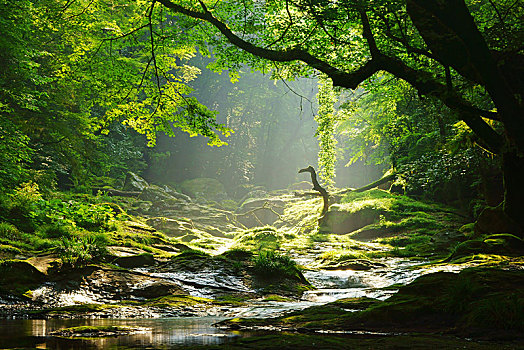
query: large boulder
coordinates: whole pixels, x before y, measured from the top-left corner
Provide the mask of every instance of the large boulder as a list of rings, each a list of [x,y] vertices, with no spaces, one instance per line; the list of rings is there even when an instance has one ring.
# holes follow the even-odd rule
[[[241,198],[239,202],[241,205],[245,202],[251,199],[259,199],[268,197],[269,193],[262,187],[258,187],[250,191]]]
[[[138,197],[140,200],[153,202],[153,203],[161,201],[181,201],[188,202],[192,200],[186,195],[177,192],[168,186],[167,185],[163,186],[151,185],[142,190],[142,192]]]
[[[180,295],[187,295],[186,291],[174,281],[164,279],[140,272],[102,268],[95,266],[88,266],[82,269],[71,271],[61,275],[51,282],[47,283],[32,291],[31,295],[34,302],[38,302],[46,307],[59,307],[83,304],[113,303],[115,301],[127,300],[148,299],[175,294]]]
[[[134,273],[125,271],[108,270],[98,269],[85,278],[82,282],[80,287],[88,289],[95,295],[106,295],[107,298],[117,300],[123,300],[135,297],[142,298],[152,298],[174,294],[188,294],[179,285],[173,282],[138,273]]]
[[[134,191],[139,192],[144,190],[145,188],[149,186],[148,182],[144,179],[136,174],[132,172],[127,172],[126,177],[123,188],[124,191]]]
[[[22,292],[26,291],[44,281],[46,277],[44,273],[39,270],[28,261],[16,260],[5,260],[0,263],[0,290]]]
[[[152,254],[148,253],[143,253],[143,254],[119,257],[114,260],[113,263],[119,266],[127,268],[134,268],[148,266],[155,264],[155,260]]]
[[[169,236],[176,237],[183,236],[187,234],[192,232],[193,225],[191,221],[186,219],[177,219],[162,217],[155,217],[147,220],[147,224],[168,235]]]
[[[326,213],[321,221],[319,229],[322,232],[338,234],[345,234],[350,233],[369,225],[377,221],[382,213],[381,211],[370,207],[354,212],[348,210],[342,205],[334,204],[330,206],[328,213]]]

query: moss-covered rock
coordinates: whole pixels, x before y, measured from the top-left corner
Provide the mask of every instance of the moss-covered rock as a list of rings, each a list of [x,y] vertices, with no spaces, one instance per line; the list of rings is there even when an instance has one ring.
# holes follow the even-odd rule
[[[191,220],[183,218],[176,218],[178,219],[163,217],[155,217],[147,219],[147,224],[152,226],[158,230],[163,232],[168,235],[172,237],[179,237],[187,234],[191,232],[194,226]]]
[[[28,261],[16,260],[2,260],[0,263],[0,292],[8,294],[22,295],[28,291],[35,288],[46,280],[46,276]]]
[[[150,185],[142,190],[138,198],[140,200],[153,202],[153,204],[161,202],[163,203],[162,207],[167,207],[175,205],[180,201],[185,202],[189,202],[190,198],[183,194],[177,192],[166,185],[164,186]]]
[[[148,253],[143,253],[138,255],[124,256],[116,258],[112,263],[119,266],[127,268],[134,268],[155,265],[155,260],[152,254]]]
[[[243,249],[254,251],[265,250],[278,250],[285,239],[284,233],[270,226],[265,226],[263,227],[255,228],[239,233],[235,238],[232,248]]]
[[[217,180],[212,178],[197,178],[189,180],[183,181],[180,185],[181,190],[186,194],[193,198],[198,198],[203,200],[220,201],[224,200],[228,198],[224,185]]]
[[[321,232],[325,232],[337,234],[348,234],[373,223],[378,219],[383,212],[374,208],[364,208],[361,210],[353,212],[346,206],[338,204],[333,204],[323,218],[319,230]]]
[[[137,191],[139,192],[143,190],[150,185],[148,183],[145,179],[132,172],[128,172],[126,175],[126,178],[124,183],[123,190],[128,191]]]
[[[442,272],[425,275],[420,277],[410,284],[400,288],[398,292],[385,301],[368,301],[363,304],[362,311],[352,312],[351,304],[359,304],[356,300],[348,304],[341,301],[294,312],[272,319],[233,319],[223,323],[234,328],[265,326],[297,330],[357,330],[397,332],[445,332],[468,336],[491,338],[519,338],[524,330],[524,270],[511,271],[490,269],[470,268],[458,274]]]
[[[140,327],[122,326],[79,326],[77,327],[73,327],[61,329],[50,332],[52,336],[73,338],[78,337],[87,338],[91,338],[110,337],[140,333],[146,332],[150,329]]]

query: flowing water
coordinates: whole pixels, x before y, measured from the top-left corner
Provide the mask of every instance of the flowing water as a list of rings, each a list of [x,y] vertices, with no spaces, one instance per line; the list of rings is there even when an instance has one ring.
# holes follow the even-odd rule
[[[16,319],[12,320],[0,320],[0,348],[19,347],[62,349],[82,349],[114,347],[139,348],[177,347],[184,345],[207,345],[231,342],[250,333],[217,329],[213,324],[226,318],[239,317],[275,317],[292,310],[300,310],[310,306],[324,304],[341,298],[356,297],[369,297],[384,300],[396,291],[391,285],[403,285],[409,283],[422,274],[439,271],[458,272],[461,267],[451,265],[427,269],[416,266],[419,262],[391,258],[381,261],[385,266],[364,271],[340,270],[329,270],[305,271],[303,275],[318,289],[305,292],[301,300],[281,302],[256,300],[249,302],[247,306],[220,308],[209,313],[215,317],[175,317],[131,319],[61,319],[39,320]],[[207,285],[224,289],[249,291],[234,277],[224,279],[211,273],[195,272],[193,277],[189,274],[163,273],[150,271],[151,275],[180,283],[194,296],[212,296],[212,291],[202,287]],[[138,334],[123,336],[94,339],[68,339],[50,336],[50,332],[58,329],[82,325],[99,326],[113,325],[142,327],[146,330]],[[303,256],[296,259],[300,264],[305,265],[313,261],[314,256]]]

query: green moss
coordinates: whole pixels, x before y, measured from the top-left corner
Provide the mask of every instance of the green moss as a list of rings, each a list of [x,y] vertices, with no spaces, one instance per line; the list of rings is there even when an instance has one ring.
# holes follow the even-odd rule
[[[189,250],[185,250],[177,255],[173,256],[172,257],[171,259],[175,261],[191,260],[197,258],[195,259],[202,258],[211,258],[211,256],[207,253],[199,250],[191,249]]]
[[[293,301],[292,299],[278,295],[272,294],[265,296],[263,300],[262,301],[266,302],[270,301],[283,302],[289,302]]]
[[[332,251],[327,251],[321,254],[317,259],[324,261],[331,261],[338,262],[345,261],[353,259],[367,259],[370,257],[364,252],[348,250],[330,250]]]
[[[218,256],[221,257],[231,260],[240,261],[250,260],[253,256],[253,252],[240,248],[234,248],[227,251],[220,255]]]
[[[49,334],[56,336],[63,337],[86,338],[113,337],[111,336],[126,335],[131,334],[138,331],[144,331],[144,329],[142,328],[126,326],[116,326],[109,325],[105,326],[80,326],[61,329],[52,332]]]
[[[210,178],[198,178],[184,181],[180,184],[180,187],[184,193],[194,198],[200,198],[198,197],[215,199],[220,195],[225,193],[225,188],[218,180]]]
[[[21,254],[22,252],[20,249],[11,245],[0,244],[0,254],[4,253],[5,254]]]
[[[53,308],[45,310],[45,313],[58,315],[59,314],[73,314],[86,313],[97,312],[102,311],[108,309],[117,308],[121,305],[111,304],[81,304],[79,305],[75,305]]]
[[[243,306],[247,304],[245,302],[251,298],[252,297],[247,295],[241,294],[234,294],[232,295],[223,295],[216,298],[213,302],[214,304],[221,305]]]
[[[229,199],[225,200],[223,200],[219,203],[221,208],[226,209],[224,210],[234,211],[238,208],[238,204],[236,201]]]
[[[244,249],[253,251],[268,250],[275,250],[280,248],[280,246],[286,239],[283,233],[270,226],[265,226],[265,227],[250,229],[238,234],[231,248]]]
[[[416,331],[433,332],[437,331],[454,332],[463,336],[478,335],[496,337],[503,332],[507,336],[519,336],[524,329],[523,309],[524,305],[524,272],[493,269],[479,269],[474,268],[465,270],[458,274],[441,272],[422,276],[409,285],[401,287],[398,292],[385,301],[379,301],[367,299],[349,299],[290,313],[280,317],[269,319],[238,319],[230,322],[238,327],[260,325],[282,327],[295,329],[306,328],[312,330],[316,329],[351,330],[359,329],[383,331]],[[348,312],[347,309],[358,309],[363,311]]]

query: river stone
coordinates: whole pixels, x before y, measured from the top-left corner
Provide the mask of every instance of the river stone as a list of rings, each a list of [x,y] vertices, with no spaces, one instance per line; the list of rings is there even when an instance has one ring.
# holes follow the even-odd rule
[[[108,246],[107,249],[110,254],[116,257],[126,257],[133,256],[145,253],[147,252],[142,249],[134,247],[116,246]]]
[[[179,192],[177,191],[172,187],[168,185],[160,185],[162,186],[158,186],[166,193],[169,194],[175,198],[183,200],[187,202],[191,202],[191,198],[187,195]]]
[[[330,262],[322,266],[322,269],[329,270],[346,270],[365,271],[376,268],[386,267],[387,265],[380,263],[367,260],[363,259],[354,259],[338,262]]]
[[[126,271],[110,270],[105,270],[99,269],[84,278],[80,288],[86,288],[95,294],[105,295],[111,299],[116,300],[126,300],[134,297],[143,298],[152,298],[174,294],[188,294],[174,282],[173,282],[150,276]]]
[[[134,296],[149,299],[170,295],[177,294],[186,294],[179,286],[172,282],[168,281],[158,281],[146,286],[134,289],[132,293]]]
[[[119,266],[127,268],[134,268],[146,266],[150,266],[155,264],[155,260],[152,254],[147,253],[143,253],[143,254],[119,257],[112,262]]]
[[[48,270],[53,267],[57,265],[59,263],[60,259],[57,255],[51,254],[46,255],[32,257],[27,260],[27,262],[33,266],[42,273],[47,275]]]
[[[137,191],[139,192],[144,190],[145,188],[149,186],[149,185],[146,180],[136,174],[132,172],[127,172],[126,177],[123,188],[124,191]]]

